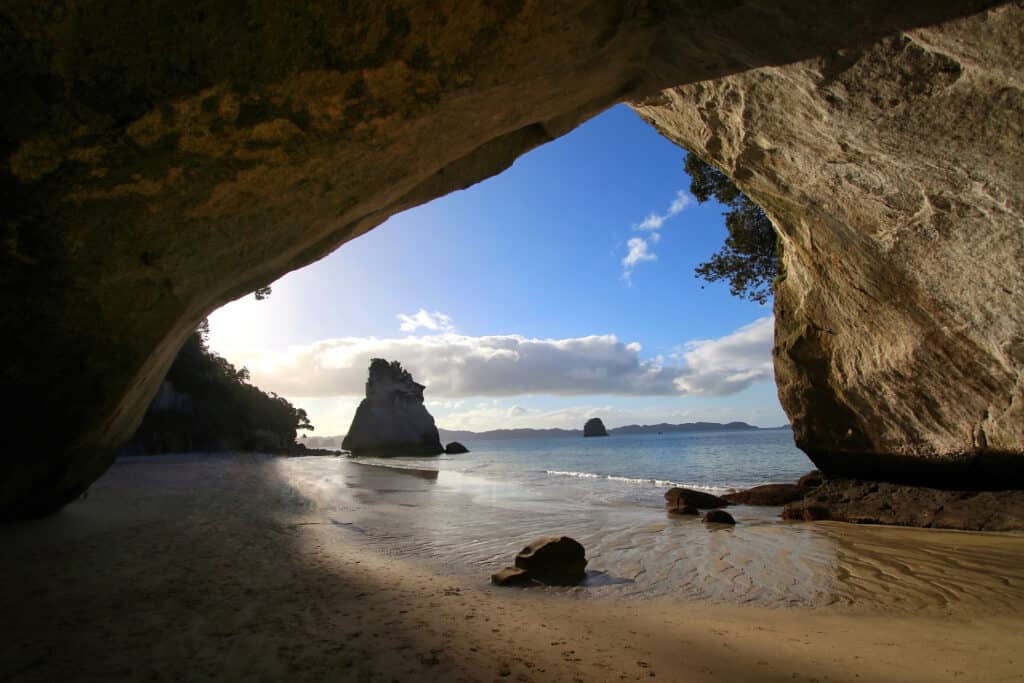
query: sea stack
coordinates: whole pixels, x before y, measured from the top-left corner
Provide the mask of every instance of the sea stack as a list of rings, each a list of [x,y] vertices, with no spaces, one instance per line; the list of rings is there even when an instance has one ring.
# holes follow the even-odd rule
[[[607,437],[608,433],[601,419],[596,417],[588,420],[585,424],[583,430],[583,437]]]
[[[371,360],[365,398],[360,403],[342,447],[355,455],[368,454],[383,456],[436,455],[444,452],[434,420],[424,406],[424,386],[415,382],[409,373],[399,362],[376,358]]]

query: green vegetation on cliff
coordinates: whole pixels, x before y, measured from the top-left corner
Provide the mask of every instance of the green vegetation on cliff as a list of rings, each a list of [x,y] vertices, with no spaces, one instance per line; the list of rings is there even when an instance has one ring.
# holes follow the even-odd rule
[[[727,281],[732,295],[765,304],[773,293],[773,283],[780,274],[779,247],[773,225],[762,208],[752,201],[738,189],[729,177],[694,154],[688,152],[684,168],[691,178],[690,191],[701,204],[713,197],[729,209],[724,213],[728,236],[722,248],[706,262],[699,265],[695,270],[696,275],[708,282]]]
[[[249,373],[245,368],[237,369],[225,359],[210,350],[206,344],[208,326],[205,320],[180,350],[159,392],[149,407],[137,432],[127,449],[129,453],[151,453],[196,451],[241,450],[276,452],[296,449],[295,440],[298,430],[313,430],[306,412],[273,393],[267,393],[249,383]]]

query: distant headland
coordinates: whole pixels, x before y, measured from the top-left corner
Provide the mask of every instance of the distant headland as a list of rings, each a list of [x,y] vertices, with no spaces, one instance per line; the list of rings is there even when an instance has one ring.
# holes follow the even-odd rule
[[[675,424],[665,423],[649,425],[627,425],[606,430],[610,436],[667,433],[685,433],[731,431],[762,431],[791,429],[790,425],[764,428],[755,426],[745,422],[736,421],[727,423],[707,422],[696,422]],[[507,440],[527,438],[564,437],[580,437],[584,434],[582,429],[549,428],[545,429],[528,428],[500,429],[477,432],[465,430],[451,430],[438,428],[441,441],[470,441],[474,439]],[[303,440],[311,447],[330,448],[339,446],[344,436],[308,437]]]
[[[664,423],[649,425],[640,425],[634,424],[607,429],[608,436],[623,435],[726,431],[757,431],[766,429],[738,421],[728,423],[706,422],[698,422],[674,424]],[[474,438],[495,440],[540,437],[578,437],[583,435],[583,429],[541,429],[521,428],[519,429],[502,429],[479,432],[440,429],[443,440],[452,439],[467,439]],[[787,429],[791,427],[787,426],[767,429]]]

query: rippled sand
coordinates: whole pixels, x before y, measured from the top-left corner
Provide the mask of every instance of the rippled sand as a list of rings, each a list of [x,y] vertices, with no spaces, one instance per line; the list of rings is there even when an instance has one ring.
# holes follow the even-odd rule
[[[427,471],[401,472],[336,459],[178,458],[123,460],[80,502],[48,520],[2,527],[0,680],[309,680],[414,681],[488,680],[859,681],[1021,680],[1024,645],[1024,539],[1016,536],[777,522],[770,511],[736,507],[737,528],[709,530],[695,520],[669,518],[658,507],[540,498],[500,483]],[[573,589],[497,589],[486,578],[529,538],[551,532],[570,533],[586,543],[592,573],[587,585]]]

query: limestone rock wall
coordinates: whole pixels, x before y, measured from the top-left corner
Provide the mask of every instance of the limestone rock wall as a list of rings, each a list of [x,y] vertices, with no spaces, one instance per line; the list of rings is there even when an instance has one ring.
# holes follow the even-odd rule
[[[976,17],[890,37],[864,49],[842,50],[828,56],[668,90],[633,107],[665,135],[730,174],[743,191],[765,207],[783,238],[785,276],[777,287],[775,367],[780,399],[792,421],[797,442],[826,473],[983,486],[1024,486],[1024,68],[1024,5],[1013,2]]]
[[[891,33],[969,15],[1000,3],[993,0],[862,0],[824,5],[798,0],[710,2],[576,0],[572,2],[409,0],[337,3],[324,0],[172,3],[159,0],[0,0],[0,292],[0,325],[6,333],[0,380],[17,402],[2,412],[5,451],[0,462],[0,519],[45,514],[72,499],[107,468],[118,449],[130,437],[180,345],[203,317],[217,307],[317,259],[397,212],[500,172],[522,153],[562,134],[615,102],[768,65],[787,64],[871,42]],[[42,414],[51,428],[41,449],[35,428]],[[1000,50],[1010,54],[1020,42],[1010,38]]]

